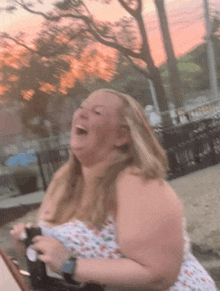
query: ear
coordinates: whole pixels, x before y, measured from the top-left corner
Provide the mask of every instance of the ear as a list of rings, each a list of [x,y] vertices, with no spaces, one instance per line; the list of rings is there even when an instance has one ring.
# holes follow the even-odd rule
[[[118,131],[118,136],[116,140],[115,146],[118,147],[120,147],[124,145],[129,143],[131,139],[129,129],[125,126],[120,126],[119,130]]]

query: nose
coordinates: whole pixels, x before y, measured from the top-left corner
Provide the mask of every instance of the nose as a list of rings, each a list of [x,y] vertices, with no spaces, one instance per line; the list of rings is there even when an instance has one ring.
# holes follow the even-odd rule
[[[88,119],[88,109],[84,108],[79,108],[79,117],[80,117],[84,119]]]
[[[78,108],[74,115],[75,118],[74,119],[77,117],[77,118],[88,119],[88,109],[80,107],[81,108]]]

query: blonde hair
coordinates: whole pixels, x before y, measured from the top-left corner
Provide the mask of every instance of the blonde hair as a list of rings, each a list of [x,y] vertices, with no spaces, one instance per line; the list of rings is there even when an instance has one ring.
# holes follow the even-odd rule
[[[109,89],[101,89],[95,92],[106,94],[106,93],[118,96],[123,101],[123,107],[119,110],[120,126],[124,127],[128,130],[130,137],[130,142],[118,148],[118,153],[114,161],[107,166],[104,171],[100,172],[96,177],[87,190],[90,194],[86,201],[82,199],[83,181],[80,163],[75,156],[71,154],[67,163],[56,172],[49,186],[38,215],[38,219],[43,219],[49,222],[57,224],[65,223],[73,218],[92,223],[98,228],[101,227],[108,215],[109,211],[113,210],[117,210],[115,184],[116,179],[119,173],[129,166],[133,166],[144,179],[164,179],[168,166],[167,158],[164,151],[157,140],[145,114],[143,109],[136,100],[126,94]]]

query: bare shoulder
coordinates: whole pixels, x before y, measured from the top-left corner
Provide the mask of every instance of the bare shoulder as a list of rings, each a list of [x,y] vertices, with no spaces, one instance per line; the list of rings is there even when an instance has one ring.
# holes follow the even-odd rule
[[[123,224],[123,220],[126,223],[129,219],[134,227],[134,229],[138,225],[145,224],[146,220],[151,221],[151,223],[156,224],[166,220],[167,222],[177,220],[181,225],[183,213],[182,203],[171,186],[166,181],[157,179],[147,180],[141,177],[137,169],[131,168],[123,171],[118,178],[116,183],[118,214],[118,221]],[[138,223],[134,223],[135,220]]]
[[[116,187],[119,198],[120,196],[123,200],[123,196],[125,196],[127,200],[129,196],[133,197],[134,196],[138,199],[147,199],[147,198],[155,200],[159,199],[163,204],[166,200],[171,203],[172,201],[177,203],[181,203],[173,188],[163,179],[151,179],[147,180],[142,177],[138,168],[133,167],[129,167],[124,170],[119,176],[116,182]]]

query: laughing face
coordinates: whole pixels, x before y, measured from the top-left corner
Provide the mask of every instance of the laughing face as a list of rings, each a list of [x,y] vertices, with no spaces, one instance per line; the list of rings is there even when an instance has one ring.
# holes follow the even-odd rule
[[[119,135],[119,111],[123,104],[120,98],[111,93],[101,91],[93,92],[74,113],[71,134],[70,146],[72,151],[81,162],[86,161],[89,163],[101,161],[112,154],[115,150],[116,146],[122,142],[122,139]]]

